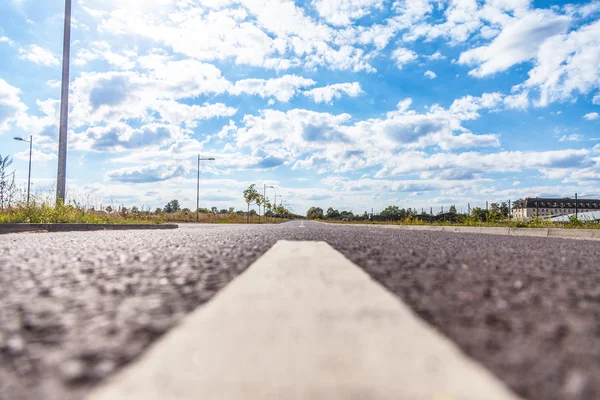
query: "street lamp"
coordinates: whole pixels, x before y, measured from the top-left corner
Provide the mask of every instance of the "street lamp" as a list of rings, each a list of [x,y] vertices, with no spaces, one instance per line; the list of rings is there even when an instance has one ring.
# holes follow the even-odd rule
[[[27,142],[30,144],[29,166],[28,181],[27,201],[27,205],[29,206],[30,198],[30,192],[31,174],[32,154],[32,136],[30,136],[27,140],[20,137],[15,137],[14,139],[18,141]]]
[[[56,193],[57,202],[64,202],[66,191],[66,170],[67,148],[68,120],[69,84],[70,50],[71,26],[71,0],[65,0],[65,14],[64,27],[63,48],[62,71],[61,96],[60,111],[59,141],[58,156],[57,185]]]
[[[215,161],[215,158],[205,158],[198,155],[198,164],[197,185],[197,213],[196,211],[197,217],[197,222],[199,222],[199,198],[200,178],[200,162],[203,161]]]
[[[266,184],[264,184],[264,191],[263,196],[265,201],[266,199],[266,189],[269,188],[274,188],[274,186],[269,186]],[[263,205],[264,212],[265,218],[265,222],[266,220],[266,210],[264,206],[264,203]]]

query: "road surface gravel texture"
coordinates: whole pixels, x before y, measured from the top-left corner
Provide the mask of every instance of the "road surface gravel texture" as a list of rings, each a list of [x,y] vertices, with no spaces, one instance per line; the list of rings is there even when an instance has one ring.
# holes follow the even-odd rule
[[[141,354],[144,349],[200,304],[204,303],[280,239],[326,241],[412,307],[420,316],[458,344],[468,355],[482,363],[520,395],[530,400],[591,400],[600,398],[600,245],[591,241],[383,229],[375,227],[333,226],[311,222],[294,222],[278,225],[245,226],[183,225],[176,231],[124,231],[6,235],[0,237],[0,400],[79,400],[95,385]]]

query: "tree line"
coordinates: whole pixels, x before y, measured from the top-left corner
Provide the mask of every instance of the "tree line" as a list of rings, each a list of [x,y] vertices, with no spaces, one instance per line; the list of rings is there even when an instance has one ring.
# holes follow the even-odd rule
[[[441,211],[436,214],[420,211],[415,208],[401,208],[395,205],[390,205],[376,215],[372,215],[365,211],[363,214],[355,214],[351,211],[339,211],[330,206],[326,212],[320,207],[312,207],[308,209],[306,216],[310,219],[364,220],[381,220],[396,221],[413,220],[417,219],[425,221],[451,221],[456,222],[462,219],[470,218],[484,222],[495,221],[508,218],[510,214],[509,207],[507,202],[500,203],[491,203],[489,208],[485,208],[475,207],[470,209],[470,213],[458,213],[455,205],[450,206],[447,211]]]

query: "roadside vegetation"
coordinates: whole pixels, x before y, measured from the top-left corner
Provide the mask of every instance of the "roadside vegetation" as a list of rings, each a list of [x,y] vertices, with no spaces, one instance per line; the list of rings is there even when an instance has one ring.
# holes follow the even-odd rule
[[[65,204],[57,204],[53,196],[54,190],[45,193],[41,192],[32,193],[28,205],[26,189],[18,187],[15,183],[14,171],[8,171],[13,161],[8,157],[0,156],[0,224],[15,223],[73,223],[96,224],[148,224],[197,222],[206,223],[277,223],[295,217],[286,207],[273,205],[255,190],[255,185],[251,185],[244,193],[244,199],[248,205],[246,210],[236,210],[232,207],[220,209],[216,207],[198,209],[198,217],[195,210],[182,207],[177,199],[169,201],[164,207],[151,209],[146,207],[126,207],[122,205],[99,205],[88,196],[71,195]],[[259,212],[250,207],[258,206]]]
[[[52,199],[33,196],[28,206],[24,197],[20,196],[19,200],[13,199],[0,206],[0,224],[13,223],[76,223],[99,224],[146,224],[175,223],[192,223],[197,221],[197,212],[188,208],[181,208],[178,200],[172,200],[163,207],[152,210],[135,207],[115,206],[93,206],[85,202],[79,202],[73,199],[69,200],[67,204],[56,204]],[[198,214],[198,222],[205,223],[274,223],[283,221],[291,216],[287,213],[279,214],[267,211],[266,215],[259,216],[255,209],[248,212],[232,208],[225,209],[211,208],[200,208]]]
[[[22,199],[8,203],[0,207],[0,224],[13,223],[76,223],[99,224],[135,224],[186,223],[196,222],[197,216],[195,210],[179,207],[179,200],[172,200],[163,207],[152,210],[121,206],[92,206],[84,202],[78,202],[72,199],[66,204],[56,204],[49,198],[42,199],[33,195],[29,205]],[[200,223],[274,223],[284,221],[289,215],[278,215],[272,212],[259,216],[255,210],[246,211],[236,210],[232,207],[227,209],[219,209],[212,207],[211,209],[199,208],[198,219]]]
[[[371,214],[367,212],[357,215],[350,211],[338,211],[331,207],[325,211],[319,207],[311,207],[307,213],[307,218],[334,223],[359,224],[381,224],[414,225],[461,226],[509,227],[526,228],[562,228],[585,229],[600,229],[600,224],[593,221],[579,220],[573,217],[570,221],[560,223],[541,218],[537,218],[527,221],[513,218],[506,203],[492,203],[489,209],[473,208],[470,214],[457,212],[453,205],[448,212],[435,214],[422,213],[415,209],[401,209],[397,206],[389,206],[378,214]]]

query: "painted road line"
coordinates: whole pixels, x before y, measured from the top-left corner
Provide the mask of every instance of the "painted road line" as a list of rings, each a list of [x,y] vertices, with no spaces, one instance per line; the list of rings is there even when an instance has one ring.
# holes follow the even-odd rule
[[[89,396],[89,400],[119,400],[132,399],[155,400],[200,399],[253,400],[257,399],[316,400],[380,399],[385,400],[513,400],[518,398],[484,368],[468,358],[451,342],[419,319],[396,297],[370,278],[366,273],[324,242],[282,242],[277,244],[211,300],[188,316],[181,325],[168,333],[135,363],[126,368]]]
[[[305,228],[304,221],[302,221],[300,226],[298,227],[302,228]]]

